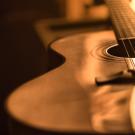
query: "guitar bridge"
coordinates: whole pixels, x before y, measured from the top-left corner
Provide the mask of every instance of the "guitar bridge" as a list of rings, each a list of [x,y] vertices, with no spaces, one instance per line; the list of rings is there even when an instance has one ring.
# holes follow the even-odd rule
[[[119,72],[115,74],[109,75],[111,76],[107,76],[99,77],[95,78],[96,85],[99,86],[109,84],[135,84],[135,71],[133,70],[126,70]]]

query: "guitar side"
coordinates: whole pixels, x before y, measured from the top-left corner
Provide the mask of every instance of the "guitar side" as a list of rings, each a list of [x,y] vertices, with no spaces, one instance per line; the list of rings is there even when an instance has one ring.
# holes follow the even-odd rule
[[[95,78],[99,76],[105,76],[113,74],[127,68],[123,58],[116,57],[111,55],[106,52],[107,48],[111,46],[116,44],[114,35],[112,31],[105,31],[105,32],[81,34],[64,38],[57,41],[52,44],[51,48],[61,55],[65,58],[65,62],[61,65],[55,69],[23,85],[13,92],[9,97],[6,103],[7,110],[11,117],[17,121],[26,125],[25,128],[30,128],[42,130],[42,133],[36,131],[36,135],[38,134],[42,135],[47,131],[59,133],[63,132],[68,133],[87,133],[100,132],[98,133],[126,132],[128,133],[132,131],[129,115],[128,107],[129,105],[129,98],[131,94],[133,85],[113,85],[109,84],[104,86],[96,86],[95,82]],[[14,135],[16,135],[18,131],[13,130]],[[26,135],[31,133],[26,133],[24,128],[21,132],[25,132]],[[112,125],[111,119],[114,123]],[[122,108],[123,114],[121,111]],[[31,134],[34,135],[35,133]]]

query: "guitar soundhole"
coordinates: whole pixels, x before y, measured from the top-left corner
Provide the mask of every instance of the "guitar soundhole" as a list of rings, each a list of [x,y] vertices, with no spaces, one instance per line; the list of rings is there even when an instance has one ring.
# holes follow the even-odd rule
[[[126,52],[124,48],[119,45],[114,45],[108,48],[107,49],[107,53],[110,55],[117,57],[122,57],[129,58],[129,57]]]

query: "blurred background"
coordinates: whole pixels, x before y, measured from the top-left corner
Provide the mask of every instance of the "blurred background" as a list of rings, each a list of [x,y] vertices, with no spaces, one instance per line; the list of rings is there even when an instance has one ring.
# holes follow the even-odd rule
[[[0,135],[9,135],[9,129],[8,116],[4,107],[5,101],[7,97],[15,88],[29,80],[42,74],[49,71],[51,69],[51,65],[49,65],[48,47],[48,43],[55,39],[59,37],[86,31],[93,31],[109,29],[110,27],[110,23],[108,19],[108,11],[102,0],[1,0],[0,3],[0,56],[0,106]]]

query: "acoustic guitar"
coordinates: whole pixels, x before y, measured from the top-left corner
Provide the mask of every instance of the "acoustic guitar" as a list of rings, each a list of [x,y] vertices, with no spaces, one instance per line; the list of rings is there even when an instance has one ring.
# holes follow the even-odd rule
[[[56,41],[51,44],[51,57],[55,59],[54,63],[57,63],[59,66],[47,73],[21,86],[10,95],[6,103],[6,108],[12,119],[11,129],[12,135],[34,135],[57,134],[79,134],[102,133],[133,133],[135,126],[135,90],[134,86],[135,80],[135,14],[131,8],[129,0],[106,0],[106,4],[108,5],[110,11],[113,27],[113,31],[105,31],[93,33],[83,33],[66,37]]]

